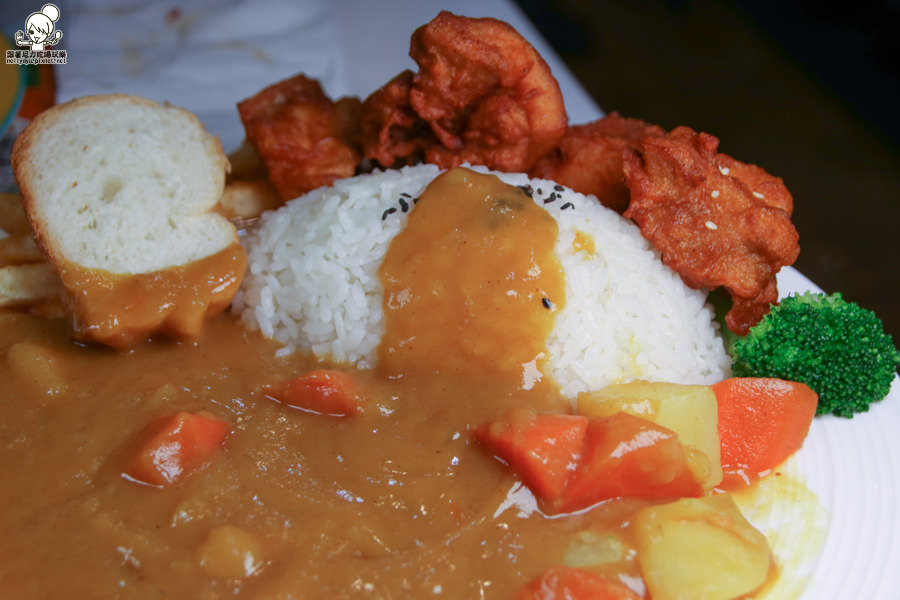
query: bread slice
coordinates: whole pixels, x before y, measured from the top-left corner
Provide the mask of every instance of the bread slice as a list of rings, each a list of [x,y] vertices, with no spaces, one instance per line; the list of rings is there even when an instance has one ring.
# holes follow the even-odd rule
[[[212,211],[223,192],[228,161],[220,144],[189,111],[134,96],[117,94],[83,97],[54,107],[39,115],[16,140],[11,158],[16,179],[23,197],[26,214],[43,253],[60,274],[69,296],[77,336],[119,347],[128,346],[158,329],[181,338],[197,335],[203,316],[225,308],[238,288],[246,260],[231,222]]]

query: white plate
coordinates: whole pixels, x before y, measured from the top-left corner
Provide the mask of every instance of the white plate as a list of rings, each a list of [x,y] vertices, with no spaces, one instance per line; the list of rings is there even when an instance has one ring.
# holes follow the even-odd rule
[[[897,600],[900,596],[900,521],[896,513],[900,505],[900,385],[896,376],[890,394],[867,411],[850,419],[827,416],[816,417],[804,446],[784,467],[780,475],[769,478],[764,491],[751,500],[740,503],[755,524],[769,536],[775,553],[784,567],[780,582],[766,598]],[[780,295],[809,290],[822,291],[794,268],[786,268],[778,277]]]

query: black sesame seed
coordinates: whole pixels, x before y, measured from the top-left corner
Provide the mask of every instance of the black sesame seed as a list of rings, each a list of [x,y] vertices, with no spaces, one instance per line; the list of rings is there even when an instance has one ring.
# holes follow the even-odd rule
[[[557,194],[553,191],[548,197],[543,200],[543,203],[546,204],[553,202],[558,198]]]
[[[411,198],[411,195],[405,192],[401,192],[400,196],[407,198]]]
[[[400,198],[399,201],[400,206],[403,213],[404,213],[408,212],[409,208],[409,204],[408,203],[404,198]]]
[[[570,202],[565,202],[560,208],[560,210],[566,210],[564,209],[574,208],[574,205]]]
[[[383,212],[382,216],[382,220],[386,219],[388,215],[395,213],[397,209],[393,207],[390,207]]]
[[[550,309],[553,307],[553,303],[551,302],[549,298],[544,297],[543,299],[542,297],[542,304],[546,309]]]
[[[561,184],[557,184],[554,186],[554,190],[560,192],[564,191],[565,190],[564,186],[560,185]]]
[[[534,190],[532,186],[528,184],[520,186],[519,187],[524,193],[530,197],[533,197]]]

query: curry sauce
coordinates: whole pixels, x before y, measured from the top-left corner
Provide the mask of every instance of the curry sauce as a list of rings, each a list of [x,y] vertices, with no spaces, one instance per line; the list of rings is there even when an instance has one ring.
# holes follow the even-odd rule
[[[562,271],[553,252],[557,224],[519,190],[469,170],[455,170],[438,179],[422,198],[405,231],[395,239],[382,270],[387,318],[379,371],[357,371],[299,354],[277,359],[277,345],[242,327],[231,314],[212,319],[197,342],[149,341],[125,353],[73,343],[64,324],[14,313],[0,314],[0,376],[5,392],[0,411],[1,467],[4,477],[0,503],[0,590],[15,597],[217,597],[234,594],[270,598],[395,597],[507,597],[548,568],[603,549],[615,574],[639,575],[623,536],[623,518],[642,502],[617,499],[584,516],[548,518],[525,486],[473,439],[472,430],[510,408],[526,406],[558,410],[565,404],[539,370],[556,308],[564,304]],[[148,485],[128,475],[129,456],[146,425],[163,415],[186,412],[205,414],[228,423],[228,438],[201,467],[169,485]],[[280,404],[266,394],[267,387],[321,367],[341,368],[356,379],[362,410],[348,417],[323,416]]]
[[[365,391],[366,411],[349,419],[310,414],[271,401],[259,391],[265,386],[321,365],[306,356],[275,358],[276,345],[245,329],[228,314],[215,318],[197,343],[148,342],[126,354],[74,345],[62,324],[19,314],[0,314],[0,377],[5,391],[0,411],[0,468],[5,475],[0,497],[0,589],[6,597],[176,597],[209,598],[235,594],[268,598],[363,597],[506,597],[589,539],[620,539],[622,515],[634,509],[636,501],[617,501],[587,515],[554,520],[543,515],[527,490],[502,465],[471,440],[470,429],[508,406],[547,402],[546,391],[511,390],[494,378],[410,377],[388,380],[366,372],[355,373]],[[176,485],[160,488],[134,483],[121,475],[129,447],[144,425],[164,412],[206,410],[230,423],[230,435],[207,465]],[[637,576],[637,568],[625,553],[615,567]]]
[[[379,272],[383,284],[386,331],[379,350],[379,365],[388,376],[409,372],[478,374],[512,378],[511,386],[531,387],[542,379],[541,371],[546,353],[545,343],[553,327],[555,314],[564,304],[564,276],[554,248],[558,232],[557,222],[520,189],[506,184],[495,177],[458,167],[437,177],[422,194],[405,227],[392,242]]]
[[[142,340],[151,331],[160,330],[178,339],[190,339],[198,334],[206,317],[219,312],[228,306],[242,278],[247,262],[243,248],[237,242],[219,252],[192,262],[163,270],[134,274],[118,274],[95,269],[88,269],[72,263],[63,263],[60,276],[70,296],[73,332],[79,339],[98,342],[119,348],[127,348]]]

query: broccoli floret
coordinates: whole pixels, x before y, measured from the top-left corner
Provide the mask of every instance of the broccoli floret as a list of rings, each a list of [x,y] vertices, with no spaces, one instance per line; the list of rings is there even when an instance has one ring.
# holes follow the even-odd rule
[[[854,303],[845,301],[839,293],[827,295],[809,292],[785,298],[742,338],[735,340],[730,349],[733,360],[732,370],[735,376],[774,377],[805,383],[818,393],[819,399],[817,414],[831,414],[851,418],[855,413],[868,411],[870,404],[887,396],[900,361],[900,354],[894,345],[891,336],[885,333],[882,322],[873,312]]]

